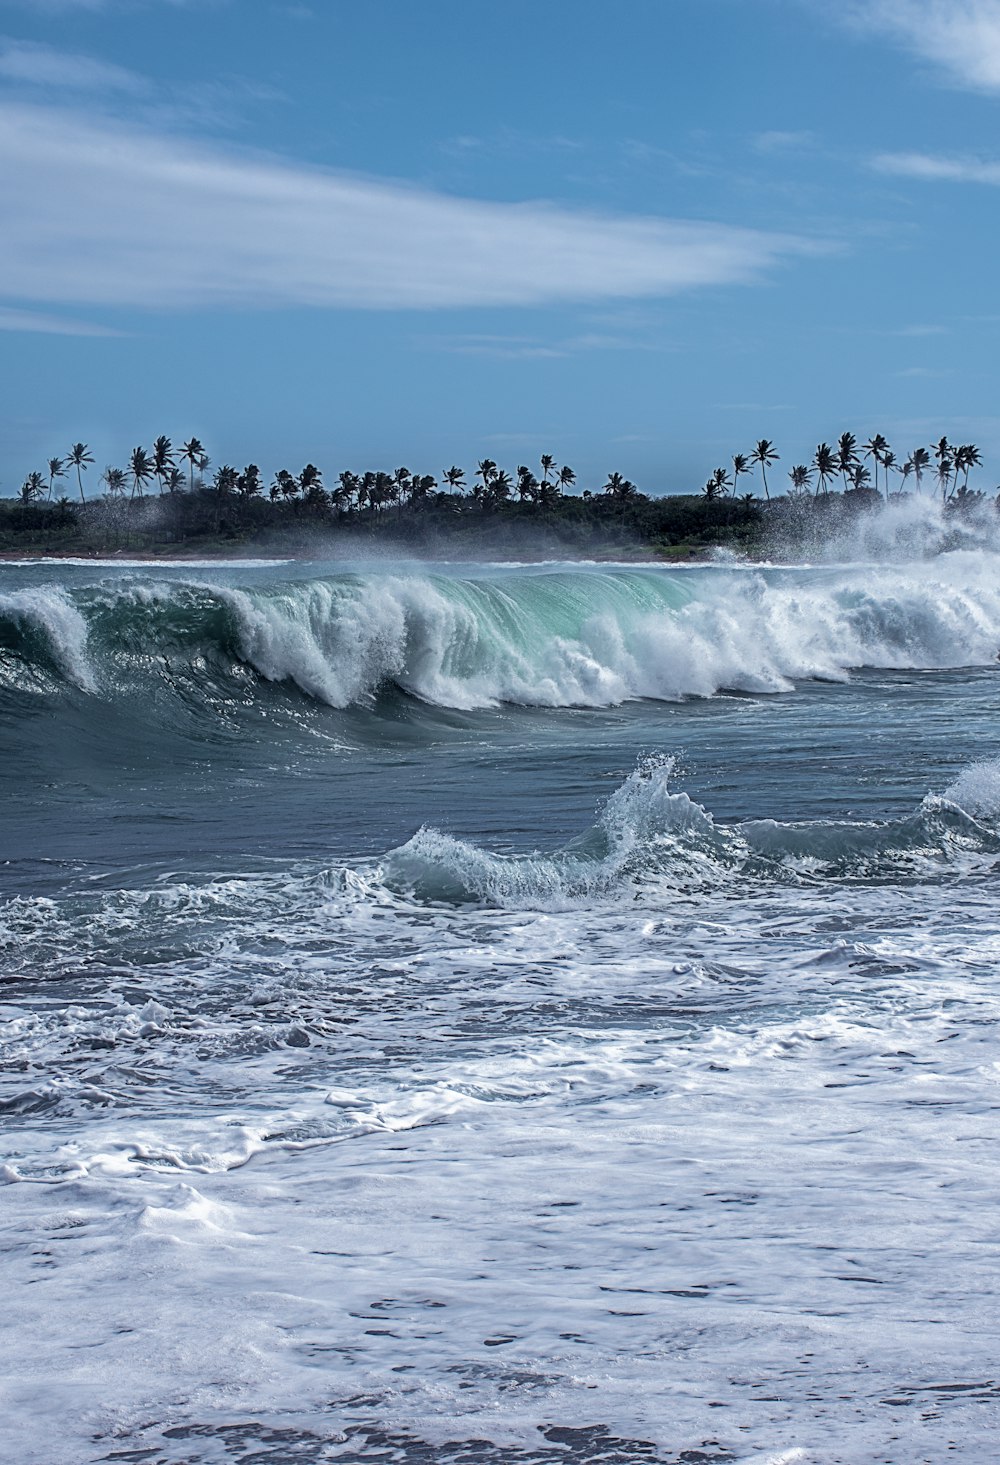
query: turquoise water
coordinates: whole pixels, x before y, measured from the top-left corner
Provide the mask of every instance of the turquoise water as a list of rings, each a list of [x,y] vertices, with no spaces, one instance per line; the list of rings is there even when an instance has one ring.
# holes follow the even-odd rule
[[[176,566],[38,564],[0,567],[0,722],[4,1179],[0,1199],[7,1290],[6,1455],[25,1461],[157,1460],[648,1461],[773,1459],[859,1462],[983,1457],[996,1424],[992,1137],[997,1102],[1000,556],[972,548],[909,562],[763,568],[260,563]]]

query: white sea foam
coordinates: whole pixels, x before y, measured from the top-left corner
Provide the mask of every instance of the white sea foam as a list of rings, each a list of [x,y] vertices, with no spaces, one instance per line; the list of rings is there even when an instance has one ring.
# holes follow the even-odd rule
[[[991,1166],[995,1003],[984,922],[993,902],[975,887],[916,886],[908,922],[904,894],[861,886],[710,888],[670,909],[618,898],[565,910],[440,910],[391,894],[372,872],[256,877],[142,892],[93,892],[83,905],[13,912],[11,932],[40,978],[60,968],[43,943],[87,939],[88,967],[113,962],[93,999],[65,1005],[7,997],[4,1093],[33,1085],[49,1108],[10,1110],[4,1192],[6,1293],[3,1448],[23,1465],[77,1465],[144,1449],[170,1465],[279,1448],[308,1459],[364,1458],[392,1447],[399,1460],[553,1460],[553,1429],[562,1459],[586,1462],[602,1440],[625,1460],[724,1450],[733,1460],[918,1458],[954,1442],[972,1459],[992,1426],[990,1308],[970,1331],[965,1298],[996,1290],[984,1265],[998,1194]],[[706,817],[645,768],[610,801],[604,835],[638,845],[668,829],[702,838]],[[137,948],[163,925],[172,910],[184,961],[135,966],[121,932],[134,923]],[[42,1093],[32,1071],[59,1074]]]
[[[991,663],[1000,644],[1000,584],[992,555],[962,552],[903,567],[795,572],[702,572],[696,583],[658,570],[507,576],[496,582],[384,576],[293,584],[277,592],[215,591],[234,610],[241,656],[269,681],[291,680],[309,694],[342,708],[391,683],[432,704],[465,709],[509,703],[543,706],[608,706],[639,697],[673,699],[730,689],[756,693],[787,691],[801,678],[845,679],[853,668],[940,668]]]
[[[28,635],[37,637],[56,668],[71,682],[88,692],[97,690],[94,674],[87,655],[88,628],[85,619],[66,591],[53,585],[11,591],[0,594],[0,620],[5,619]]]

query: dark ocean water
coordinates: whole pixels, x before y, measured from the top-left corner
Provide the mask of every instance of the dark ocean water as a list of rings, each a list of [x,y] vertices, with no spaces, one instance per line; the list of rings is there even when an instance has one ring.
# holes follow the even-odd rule
[[[0,1430],[7,1459],[56,1465],[103,1460],[196,1461],[899,1461],[988,1458],[997,1423],[995,1254],[1000,814],[1000,555],[974,548],[910,562],[767,568],[248,563],[186,566],[9,565],[0,568],[1,1247],[6,1281]]]

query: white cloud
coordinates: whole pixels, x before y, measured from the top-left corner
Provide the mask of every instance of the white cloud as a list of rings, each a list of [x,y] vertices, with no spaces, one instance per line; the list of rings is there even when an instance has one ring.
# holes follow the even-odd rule
[[[10,40],[0,42],[0,77],[8,81],[42,87],[140,95],[148,90],[148,83],[141,77],[119,66],[86,56],[62,52],[41,44]]]
[[[578,212],[542,203],[502,204],[452,197],[407,186],[241,154],[52,109],[0,104],[0,190],[7,220],[0,234],[0,292],[14,300],[165,309],[234,305],[390,308],[436,308],[662,296],[702,286],[749,282],[788,257],[818,252],[824,247],[800,238],[716,224]]]
[[[898,40],[913,54],[945,69],[959,85],[978,90],[1000,91],[1000,0],[858,0],[853,9],[844,13]]]
[[[876,170],[884,173],[927,181],[969,182],[993,185],[1000,185],[1000,163],[966,158],[958,158],[912,152],[881,154],[872,159],[872,165]]]

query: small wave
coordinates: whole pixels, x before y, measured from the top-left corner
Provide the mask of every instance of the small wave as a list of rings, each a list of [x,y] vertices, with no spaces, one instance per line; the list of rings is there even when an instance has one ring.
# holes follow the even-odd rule
[[[496,854],[427,826],[384,859],[383,878],[388,888],[430,901],[448,903],[474,902],[510,908],[560,907],[580,901],[634,899],[645,893],[667,897],[752,883],[920,878],[953,869],[961,858],[1000,855],[1000,832],[988,822],[979,791],[989,788],[991,799],[1000,794],[1000,762],[975,766],[944,795],[927,795],[912,815],[893,821],[786,823],[768,819],[721,825],[706,808],[670,786],[675,761],[664,758],[645,760],[610,797],[593,826],[558,851],[520,856]],[[1000,816],[1000,798],[989,806],[992,817]]]

